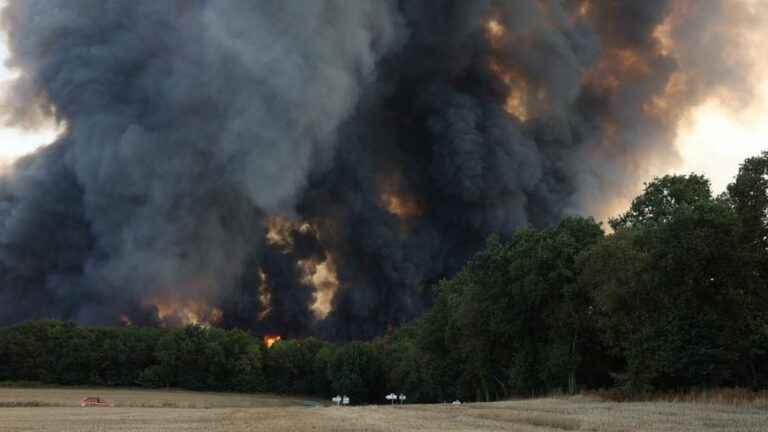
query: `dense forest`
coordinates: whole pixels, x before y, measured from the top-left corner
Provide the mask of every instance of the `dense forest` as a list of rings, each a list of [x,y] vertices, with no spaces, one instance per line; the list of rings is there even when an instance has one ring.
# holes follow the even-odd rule
[[[648,184],[626,212],[609,221],[609,235],[593,219],[572,217],[546,229],[521,229],[509,238],[492,237],[459,273],[433,287],[435,305],[425,316],[373,341],[333,344],[312,338],[280,341],[269,348],[245,331],[193,326],[181,329],[122,327],[83,327],[59,321],[36,321],[0,329],[0,381],[35,381],[45,383],[160,387],[249,392],[263,391],[322,396],[349,394],[353,403],[382,402],[385,393],[406,392],[410,401],[489,400],[559,391],[574,392],[586,389],[612,388],[631,393],[731,386],[765,389],[768,382],[768,153],[744,161],[734,182],[718,197],[713,196],[707,178],[696,175],[662,177]]]

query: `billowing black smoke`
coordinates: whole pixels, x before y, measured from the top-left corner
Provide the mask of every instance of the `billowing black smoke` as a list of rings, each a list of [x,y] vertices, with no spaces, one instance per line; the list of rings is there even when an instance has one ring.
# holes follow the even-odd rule
[[[352,1],[60,0],[11,1],[2,15],[14,66],[22,73],[6,94],[6,122],[31,126],[42,116],[55,116],[65,130],[57,141],[16,163],[0,184],[0,324],[45,316],[91,323],[114,323],[123,317],[141,325],[185,318],[185,308],[219,324],[293,336],[314,333],[333,338],[371,337],[424,311],[432,282],[455,271],[491,232],[508,233],[522,225],[547,226],[568,213],[592,214],[636,185],[648,161],[665,166],[677,160],[672,144],[678,120],[689,108],[713,95],[749,96],[747,65],[733,29],[756,16],[744,3],[683,0]]]

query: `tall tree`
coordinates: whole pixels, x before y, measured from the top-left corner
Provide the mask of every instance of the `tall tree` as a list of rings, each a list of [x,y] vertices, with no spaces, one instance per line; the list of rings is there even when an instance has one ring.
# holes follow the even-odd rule
[[[615,230],[636,226],[646,226],[650,224],[667,222],[676,210],[682,207],[691,207],[703,202],[709,201],[712,197],[709,180],[700,175],[691,174],[686,176],[678,176],[669,175],[656,179],[646,184],[643,193],[633,200],[628,211],[617,217],[610,219],[609,224]]]

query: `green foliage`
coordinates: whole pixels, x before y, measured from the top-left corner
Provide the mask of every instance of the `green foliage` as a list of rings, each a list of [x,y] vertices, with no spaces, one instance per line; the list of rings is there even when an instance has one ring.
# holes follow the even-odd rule
[[[288,340],[277,343],[268,351],[267,364],[269,375],[270,388],[274,391],[281,393],[296,394],[327,394],[328,385],[315,368],[324,373],[328,366],[317,359],[320,351],[326,348],[327,343],[314,338],[309,338],[302,340]]]
[[[756,267],[744,260],[745,250],[755,250],[738,234],[745,228],[728,197],[716,199],[709,194],[707,182],[698,176],[676,177],[667,176],[647,186],[645,193],[634,201],[632,210],[621,218],[622,223],[613,223],[617,233],[605,239],[581,258],[582,274],[580,282],[594,293],[599,325],[610,348],[625,361],[625,368],[614,373],[626,387],[636,391],[703,386],[759,384],[753,373],[751,378],[743,365],[751,362],[749,350],[763,343],[753,339],[757,334],[747,325],[754,317],[748,287],[761,284],[754,280]]]
[[[381,399],[385,391],[383,384],[383,365],[370,343],[352,342],[341,347],[336,351],[329,365],[328,374],[333,392],[349,396],[353,402],[360,401],[376,401]]]
[[[24,380],[67,385],[140,385],[150,387],[166,387],[173,386],[192,389],[254,391],[266,391],[264,372],[263,349],[259,342],[240,330],[227,331],[193,326],[181,329],[79,327],[74,324],[56,321],[39,321],[0,329],[0,355],[4,364],[0,372],[0,380]]]
[[[758,247],[753,250],[764,253],[768,248],[768,152],[764,152],[761,156],[749,158],[741,165],[736,181],[727,187],[727,197],[731,202],[740,221],[741,240]]]
[[[405,393],[411,400],[420,401],[441,401],[456,398],[453,394],[448,395],[443,387],[450,386],[451,370],[439,358],[423,349],[418,338],[418,325],[411,324],[404,327],[398,331],[374,342],[374,347],[384,366],[386,392]]]
[[[465,370],[460,378],[462,398],[488,400],[519,394],[530,394],[574,387],[574,376],[579,367],[584,348],[579,342],[591,329],[587,322],[591,298],[576,284],[576,257],[586,248],[598,241],[603,235],[599,225],[588,219],[568,218],[554,228],[540,231],[520,230],[508,242],[492,237],[485,248],[474,258],[456,278],[446,283],[445,294],[460,297],[453,300],[455,306],[450,310],[456,323],[452,349],[459,354]]]
[[[702,176],[693,174],[688,176],[666,176],[658,178],[646,185],[643,193],[633,200],[629,210],[616,218],[610,220],[610,226],[615,230],[627,228],[668,222],[674,212],[679,208],[692,207],[700,203],[711,201],[711,193],[709,180]]]

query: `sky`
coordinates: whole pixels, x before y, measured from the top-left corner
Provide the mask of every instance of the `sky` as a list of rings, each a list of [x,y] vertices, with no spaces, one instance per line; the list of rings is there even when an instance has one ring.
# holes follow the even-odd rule
[[[760,55],[768,51],[768,31],[760,31],[752,44],[758,73],[755,79],[763,83],[758,85],[759,91],[750,105],[738,111],[731,110],[723,106],[716,100],[710,100],[695,108],[679,123],[676,147],[681,157],[678,166],[649,168],[651,175],[663,175],[669,173],[698,173],[706,175],[711,181],[713,190],[716,194],[722,192],[737,173],[739,164],[746,158],[768,149],[768,63],[764,67],[759,63],[767,63]],[[39,147],[53,141],[60,131],[54,122],[35,130],[25,130],[0,124],[0,167],[7,166],[20,157],[33,151]],[[5,35],[0,32],[0,92],[17,73],[5,65],[8,55]],[[4,6],[5,0],[0,0],[0,9]],[[637,186],[638,192],[642,187],[641,181]]]
[[[58,129],[53,122],[37,130],[27,130],[11,127],[7,127],[0,123],[0,166],[6,166],[25,154],[32,152],[39,147],[53,141],[58,133]],[[9,55],[6,42],[6,35],[0,32],[0,93],[17,74],[17,72],[8,68],[5,63]],[[0,8],[5,7],[5,1],[0,1]]]
[[[736,111],[726,108],[716,100],[710,100],[695,108],[679,124],[676,146],[681,156],[681,165],[672,168],[671,172],[684,173],[694,172],[706,175],[710,179],[714,193],[722,192],[737,174],[739,164],[748,157],[757,155],[768,148],[768,56],[768,20],[766,0],[742,0],[753,8],[758,18],[754,29],[742,29],[740,33],[746,40],[745,46],[751,47],[752,72],[753,86],[756,90],[753,101]]]
[[[737,172],[739,164],[747,157],[756,155],[768,148],[768,79],[764,79],[766,83],[761,86],[760,93],[751,107],[740,113],[730,112],[715,101],[710,101],[694,109],[688,119],[684,120],[679,126],[676,145],[682,159],[679,167],[673,168],[671,172],[684,173],[694,172],[706,175],[710,179],[714,193],[722,192],[733,179]]]

